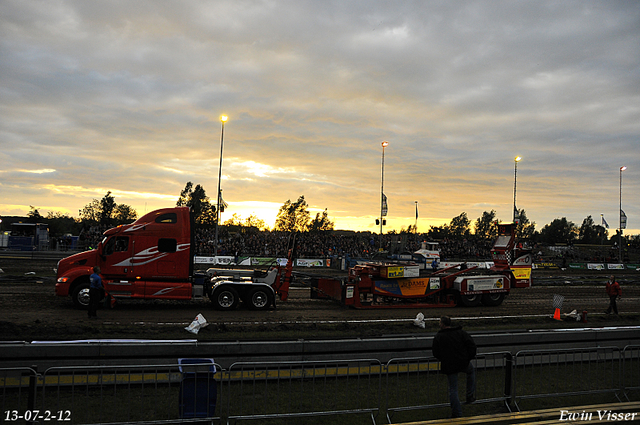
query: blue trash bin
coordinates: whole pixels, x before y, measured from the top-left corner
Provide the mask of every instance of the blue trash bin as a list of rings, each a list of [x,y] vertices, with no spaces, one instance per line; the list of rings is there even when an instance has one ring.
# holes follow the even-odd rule
[[[217,398],[217,383],[214,377],[216,370],[213,359],[191,358],[186,358],[182,359],[178,359],[180,372],[182,373],[182,379],[180,384],[179,399],[179,418],[202,418],[211,417],[215,415],[216,402]],[[204,364],[201,366],[194,366],[199,364]]]

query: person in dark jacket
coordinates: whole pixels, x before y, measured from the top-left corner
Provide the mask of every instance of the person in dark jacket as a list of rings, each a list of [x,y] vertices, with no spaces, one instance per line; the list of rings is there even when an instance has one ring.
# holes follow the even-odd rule
[[[444,315],[440,320],[440,329],[434,338],[432,348],[433,355],[441,361],[441,373],[446,374],[448,378],[448,386],[450,403],[452,411],[452,417],[458,417],[462,416],[462,409],[458,394],[458,374],[462,372],[466,373],[467,378],[466,393],[466,403],[471,404],[476,400],[475,395],[476,386],[475,373],[475,369],[471,361],[476,355],[476,345],[472,337],[459,326],[453,326],[450,318]]]
[[[89,297],[88,314],[88,318],[97,318],[97,310],[99,302],[104,298],[104,289],[100,275],[100,268],[97,266],[93,266],[93,273],[90,277]]]
[[[612,274],[607,282],[605,286],[606,292],[610,299],[610,303],[605,313],[610,314],[612,310],[618,316],[618,310],[616,300],[621,297],[621,288],[619,284],[615,279],[615,278]]]

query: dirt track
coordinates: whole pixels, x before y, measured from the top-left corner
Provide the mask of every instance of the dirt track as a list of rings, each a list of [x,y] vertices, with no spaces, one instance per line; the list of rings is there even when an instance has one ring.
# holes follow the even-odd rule
[[[0,339],[5,340],[57,340],[107,338],[180,339],[197,337],[183,330],[200,312],[211,324],[197,335],[198,339],[276,338],[372,335],[416,332],[419,328],[413,326],[412,321],[420,311],[426,316],[428,325],[435,329],[435,320],[429,320],[445,314],[455,317],[473,317],[466,326],[512,327],[519,328],[555,324],[547,317],[553,313],[553,294],[559,294],[565,297],[562,313],[585,310],[589,312],[590,325],[620,325],[634,323],[640,316],[640,287],[632,276],[626,280],[622,277],[624,298],[619,302],[620,318],[601,314],[608,304],[603,285],[595,286],[604,276],[589,277],[585,282],[572,276],[572,284],[556,277],[559,286],[537,286],[527,289],[515,289],[499,307],[454,308],[357,310],[344,308],[334,301],[311,299],[309,289],[301,288],[292,289],[289,301],[278,303],[277,309],[263,312],[255,312],[242,307],[232,312],[215,311],[208,300],[187,302],[165,301],[118,301],[113,309],[103,308],[98,311],[99,319],[88,319],[85,311],[76,309],[70,299],[55,296],[53,279],[32,277],[19,282],[9,282],[5,279],[0,280]],[[567,322],[573,326],[579,326],[575,321]]]

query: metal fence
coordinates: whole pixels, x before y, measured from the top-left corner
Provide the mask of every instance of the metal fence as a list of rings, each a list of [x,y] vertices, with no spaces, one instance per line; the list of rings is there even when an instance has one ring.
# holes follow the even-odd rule
[[[622,352],[623,361],[622,374],[622,386],[624,391],[624,395],[627,401],[631,401],[633,399],[638,399],[640,394],[640,346],[636,345],[631,345],[624,348]]]
[[[1,368],[0,373],[1,384],[0,388],[2,399],[2,415],[0,422],[10,422],[18,420],[17,416],[21,415],[24,416],[23,412],[33,410],[36,405],[36,399],[38,384],[36,371],[31,368]]]
[[[51,421],[81,424],[167,423],[205,421],[209,423],[263,422],[269,418],[296,424],[303,418],[341,416],[344,423],[351,423],[349,417],[358,416],[360,421],[376,423],[381,415],[390,424],[393,416],[400,412],[448,407],[447,379],[439,374],[439,362],[433,357],[391,359],[385,365],[374,359],[302,362],[235,363],[225,370],[207,358],[196,363],[187,360],[168,365],[55,367],[37,374],[36,368],[0,368],[2,415],[0,422],[23,423],[36,420],[42,423]],[[640,346],[628,346],[623,350],[607,347],[554,350],[527,350],[516,353],[500,352],[479,354],[474,361],[477,381],[476,403],[499,402],[508,408],[512,405],[519,410],[523,400],[563,396],[610,394],[630,400],[640,398]]]
[[[404,358],[392,359],[386,364],[385,379],[386,384],[385,395],[385,409],[388,423],[392,423],[392,418],[395,413],[449,406],[447,382],[439,373],[440,367],[439,361],[432,356],[422,358]],[[476,403],[501,402],[508,408],[508,402],[510,398],[510,385],[506,384],[510,379],[510,368],[511,354],[507,352],[478,354],[473,362],[476,370]]]
[[[310,416],[356,414],[368,414],[374,424],[378,413],[381,400],[381,380],[383,369],[380,361],[372,359],[318,362],[237,363],[230,366],[226,382],[228,420],[305,417]]]
[[[150,421],[157,422],[204,417],[215,419],[221,419],[215,414],[218,401],[217,388],[218,384],[214,372],[219,366],[212,363],[205,362],[195,365],[176,364],[172,365],[61,367],[48,368],[41,376],[39,384],[41,388],[37,401],[40,411],[55,412],[57,416],[67,417],[70,423],[123,423]]]
[[[518,401],[525,399],[610,393],[615,395],[619,401],[622,391],[621,374],[624,369],[619,347],[598,347],[594,348],[559,349],[553,350],[526,350],[518,352],[514,357],[513,372],[514,404],[519,411]]]

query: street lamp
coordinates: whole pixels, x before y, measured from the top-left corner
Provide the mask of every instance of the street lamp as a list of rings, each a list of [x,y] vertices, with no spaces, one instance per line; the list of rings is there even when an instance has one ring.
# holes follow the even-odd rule
[[[513,206],[513,219],[514,225],[516,222],[517,211],[516,204],[516,199],[517,177],[517,166],[518,162],[522,159],[519,155],[514,158],[514,194],[513,199],[514,197]]]
[[[382,251],[382,245],[383,223],[383,217],[387,215],[385,198],[384,191],[384,156],[385,148],[390,144],[386,141],[381,142],[382,150],[382,161],[381,184],[381,196],[380,219],[380,239],[379,243],[380,247],[380,251]]]
[[[221,174],[223,154],[223,149],[224,127],[225,123],[228,119],[228,116],[222,114],[220,118],[221,124],[221,134],[220,145],[219,168],[218,184],[217,193],[216,216],[215,238],[214,249],[214,256],[217,256],[218,246],[218,229],[220,217],[221,185]]]
[[[622,225],[623,212],[621,207],[622,185],[622,172],[628,168],[625,166],[621,166],[620,169],[619,190],[620,192],[619,201],[620,199],[619,210],[619,258],[621,263],[623,263],[622,251],[623,231],[623,223]],[[626,221],[625,226],[626,228]]]

